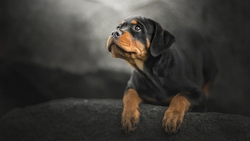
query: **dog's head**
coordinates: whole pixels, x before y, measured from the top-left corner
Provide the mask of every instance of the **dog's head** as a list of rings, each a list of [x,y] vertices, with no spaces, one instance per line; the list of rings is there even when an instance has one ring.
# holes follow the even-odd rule
[[[167,31],[162,28],[160,24],[150,19],[139,16],[132,16],[127,18],[118,25],[116,30],[112,32],[107,41],[107,49],[111,52],[113,57],[125,59],[125,60],[130,59],[136,59],[145,60],[150,56],[156,57],[167,51],[167,50],[172,44],[175,40],[174,36]]]

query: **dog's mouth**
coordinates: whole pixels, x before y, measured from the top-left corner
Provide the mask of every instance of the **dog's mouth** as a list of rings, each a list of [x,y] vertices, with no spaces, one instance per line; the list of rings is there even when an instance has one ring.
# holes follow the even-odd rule
[[[114,58],[119,58],[127,60],[133,59],[137,59],[144,60],[147,58],[147,51],[145,45],[141,43],[141,42],[134,39],[129,36],[131,35],[122,35],[125,37],[120,37],[119,39],[111,37],[111,36],[108,38],[107,43],[106,49],[111,53]],[[126,34],[125,32],[124,34]]]
[[[112,46],[116,46],[116,44],[112,43],[111,42],[108,46],[108,48],[107,48],[110,53],[112,49]]]
[[[107,46],[108,51],[112,53],[112,56],[116,58],[122,58],[124,59],[129,58],[133,58],[133,56],[135,56],[137,54],[136,51],[126,49],[126,47],[123,47],[119,44],[120,43],[111,38],[109,38]]]
[[[127,51],[122,47],[112,41],[109,45],[107,49],[108,49],[108,51],[112,53],[113,57],[126,59],[127,58],[132,58],[132,56],[136,55],[136,52],[131,51]]]

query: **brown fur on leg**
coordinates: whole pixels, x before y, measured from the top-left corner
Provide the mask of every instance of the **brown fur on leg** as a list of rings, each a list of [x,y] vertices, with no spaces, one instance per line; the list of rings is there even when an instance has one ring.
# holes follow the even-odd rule
[[[202,88],[206,96],[207,99],[209,95],[209,91],[211,84],[212,83],[209,82],[205,83],[202,87]]]
[[[162,125],[165,131],[169,133],[176,133],[181,126],[184,118],[185,112],[188,111],[189,108],[191,104],[186,97],[183,96],[179,94],[177,94],[177,95],[172,98],[174,99],[172,99],[168,109],[167,109],[165,113],[162,121]]]
[[[123,99],[123,106],[122,119],[121,123],[123,128],[127,133],[134,130],[139,122],[139,118],[140,114],[139,109],[139,105],[142,101],[137,92],[133,89],[128,89],[125,93]]]

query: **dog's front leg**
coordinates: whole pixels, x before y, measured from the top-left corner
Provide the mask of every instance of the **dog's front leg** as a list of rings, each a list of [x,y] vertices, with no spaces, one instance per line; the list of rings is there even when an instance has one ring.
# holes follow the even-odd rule
[[[162,122],[162,125],[165,131],[169,133],[176,133],[181,126],[184,118],[185,112],[188,111],[189,108],[191,104],[188,99],[179,93],[175,96],[173,98],[170,103],[169,107],[168,108],[165,112]]]
[[[170,104],[164,115],[162,122],[162,125],[165,131],[169,133],[176,133],[181,126],[184,118],[185,112],[189,111],[204,112],[206,111],[206,97],[203,91],[197,88],[194,88],[187,92],[182,92],[174,96],[170,103]]]
[[[122,121],[121,119],[122,126],[125,132],[129,133],[130,132],[136,129],[137,125],[139,122],[139,118],[140,114],[139,109],[139,105],[142,101],[137,92],[133,89],[128,89],[125,93],[123,99],[123,104]]]

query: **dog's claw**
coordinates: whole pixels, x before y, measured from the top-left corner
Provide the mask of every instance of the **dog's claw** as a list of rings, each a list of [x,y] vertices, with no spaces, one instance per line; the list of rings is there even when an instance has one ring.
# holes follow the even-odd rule
[[[122,116],[122,124],[123,130],[127,133],[129,133],[135,130],[136,129],[139,122],[139,111],[137,110],[133,111],[123,111]]]
[[[184,113],[182,112],[167,110],[164,115],[164,117],[162,121],[162,127],[164,128],[165,132],[169,133],[169,134],[173,133],[177,133],[181,127],[183,121],[184,115]]]

